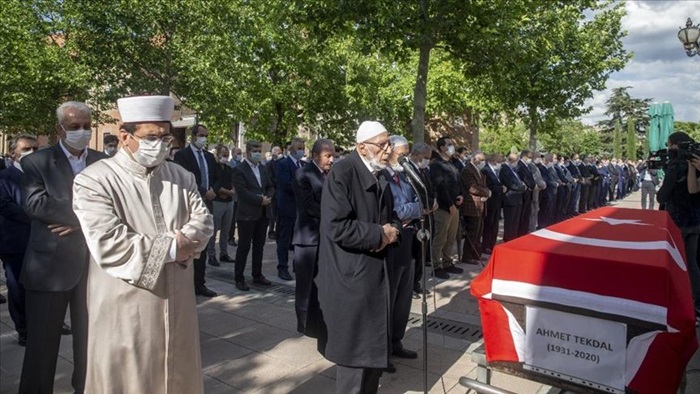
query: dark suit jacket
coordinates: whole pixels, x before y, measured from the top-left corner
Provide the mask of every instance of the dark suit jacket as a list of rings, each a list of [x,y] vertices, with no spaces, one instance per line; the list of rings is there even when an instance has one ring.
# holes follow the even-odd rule
[[[551,200],[554,199],[557,193],[558,184],[559,180],[553,178],[553,174],[549,171],[550,169],[543,164],[539,163],[537,165],[544,180],[547,185],[545,189],[541,191],[539,197],[541,201]]]
[[[31,221],[22,207],[22,199],[21,184],[22,172],[13,166],[0,172],[0,254],[24,254],[29,240],[30,228]]]
[[[456,167],[449,161],[444,161],[441,157],[437,157],[430,166],[430,172],[432,183],[435,189],[439,208],[448,211],[451,206],[455,204],[457,197],[461,195],[462,191],[459,178],[459,173]]]
[[[60,143],[50,148],[38,151],[22,159],[23,176],[22,181],[23,204],[25,211],[32,221],[29,244],[26,252],[21,280],[26,290],[47,291],[68,291],[76,286],[88,266],[88,249],[81,230],[62,237],[51,232],[48,227],[51,223],[79,227],[80,224],[72,208],[74,176],[69,162],[60,145]],[[86,166],[107,157],[104,153],[88,149],[86,160]]]
[[[297,170],[292,184],[296,205],[296,213],[297,213],[292,244],[307,246],[318,245],[319,241],[319,232],[321,208],[321,199],[325,178],[320,169],[315,164],[311,163]]]
[[[521,180],[530,190],[534,190],[536,184],[533,176],[531,172],[525,163],[520,159],[518,162],[516,171]]]
[[[499,177],[496,174],[489,166],[488,162],[487,164],[481,172],[484,177],[487,186],[491,192],[491,196],[487,202],[486,209],[489,210],[500,210],[502,205],[503,193],[502,184]]]
[[[523,201],[523,194],[527,188],[524,183],[516,177],[515,170],[509,167],[507,163],[504,163],[499,172],[499,177],[503,185],[508,189],[505,194],[503,200],[503,206],[515,206],[522,205]]]
[[[432,209],[433,204],[436,198],[435,192],[430,174],[430,170],[427,168],[421,169],[411,161],[409,161],[410,165],[412,166],[415,171],[420,177],[427,190],[427,196],[421,191],[418,197],[425,208]]]
[[[174,161],[183,167],[188,171],[195,175],[196,182],[201,196],[205,204],[211,208],[212,201],[205,198],[207,190],[202,187],[202,179],[198,161],[191,147],[188,146],[182,149],[181,149],[175,154]],[[203,153],[207,164],[208,170],[207,174],[209,179],[208,182],[209,187],[213,188],[215,181],[215,173],[217,164],[214,155],[203,149]]]
[[[482,201],[482,198],[488,198],[490,192],[485,179],[477,168],[472,163],[468,163],[461,171],[461,183],[464,188],[463,194],[464,200],[460,208],[462,216],[479,217],[483,215],[485,209],[486,201]]]
[[[276,195],[277,213],[277,217],[295,218],[297,214],[295,200],[295,196],[293,188],[294,176],[298,169],[294,162],[290,157],[285,158],[274,163],[275,167],[276,184],[275,185]],[[301,167],[305,166],[305,162],[298,160]]]
[[[242,221],[255,221],[260,219],[265,208],[262,204],[263,196],[269,197],[272,190],[272,186],[268,176],[268,174],[264,165],[258,165],[261,179],[261,186],[258,182],[248,161],[246,160],[233,169],[233,185],[237,193],[238,201],[237,216],[237,220]]]
[[[566,165],[568,167],[567,168],[571,174],[575,179],[579,179],[581,178],[581,174],[578,168],[574,163],[575,162],[571,161]]]

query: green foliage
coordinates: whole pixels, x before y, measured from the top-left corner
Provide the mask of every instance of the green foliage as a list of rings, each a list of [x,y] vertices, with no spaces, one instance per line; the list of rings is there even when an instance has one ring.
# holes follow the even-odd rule
[[[620,119],[616,119],[614,129],[613,145],[612,148],[614,158],[622,158],[622,147],[621,124]]]
[[[632,117],[628,117],[627,120],[626,148],[626,158],[630,160],[637,160],[637,138],[635,126],[635,121]]]
[[[42,134],[53,133],[55,121],[55,110],[66,98],[79,100],[87,98],[87,77],[85,69],[75,64],[70,52],[61,46],[62,36],[52,34],[53,14],[41,11],[44,1],[35,1],[7,0],[3,2],[0,31],[0,130],[10,134],[21,131]]]
[[[625,122],[630,118],[635,119],[635,130],[637,134],[644,135],[646,131],[649,127],[650,119],[648,112],[649,105],[651,98],[633,98],[628,91],[631,87],[627,86],[613,89],[611,94],[606,103],[606,110],[605,114],[611,118],[601,121],[598,125],[607,133],[611,133],[614,129],[616,121]]]
[[[674,121],[674,131],[681,131],[686,133],[690,136],[696,141],[700,141],[700,122],[690,122]]]
[[[515,147],[519,150],[525,149],[527,145],[527,131],[523,122],[513,122],[504,124],[490,126],[482,128],[480,135],[480,147],[482,151],[489,153],[500,153],[504,154],[510,151],[511,147]]]
[[[567,155],[569,156],[575,153],[582,154],[602,155],[604,151],[599,131],[590,126],[587,126],[576,120],[568,120],[558,122],[552,127],[546,129],[540,134],[541,150],[543,151]]]

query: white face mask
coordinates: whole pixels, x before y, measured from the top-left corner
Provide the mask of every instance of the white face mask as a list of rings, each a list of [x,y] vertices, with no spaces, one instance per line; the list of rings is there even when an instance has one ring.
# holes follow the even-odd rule
[[[154,167],[162,163],[165,158],[168,154],[168,145],[161,140],[151,141],[144,139],[137,139],[139,138],[132,135],[130,136],[139,142],[139,147],[136,152],[132,152],[132,156],[136,162],[146,167]]]
[[[77,150],[84,150],[90,142],[92,134],[92,131],[83,129],[75,130],[66,130],[61,125],[66,135],[64,142],[70,147]]]
[[[404,170],[404,169],[401,165],[397,163],[397,164],[392,165],[391,167],[394,172],[403,172]]]
[[[195,141],[193,143],[198,149],[202,149],[207,143],[207,137],[197,137]]]
[[[106,149],[105,147],[104,153],[111,157],[112,156],[117,152],[117,148],[115,147],[107,147]]]
[[[502,165],[500,164],[502,163],[498,163],[494,165],[494,169],[497,171],[500,171]]]
[[[228,158],[224,157],[221,157],[219,160],[220,163],[223,164],[227,164],[229,162]]]
[[[449,145],[447,150],[447,154],[451,156],[455,154],[455,149],[453,145]]]
[[[528,158],[524,158],[523,161],[526,164],[530,164],[532,160],[533,159]]]
[[[482,170],[485,166],[485,162],[481,161],[483,162],[479,162],[476,166],[479,170]]]
[[[431,162],[427,159],[423,159],[422,161],[418,163],[418,167],[421,169],[424,169],[429,167],[430,163]]]

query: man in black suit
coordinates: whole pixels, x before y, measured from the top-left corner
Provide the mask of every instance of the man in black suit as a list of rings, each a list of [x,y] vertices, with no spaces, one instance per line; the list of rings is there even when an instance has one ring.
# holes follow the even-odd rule
[[[581,214],[585,213],[589,210],[588,201],[590,195],[591,189],[591,185],[592,175],[586,163],[581,161],[578,154],[573,155],[573,161],[578,169],[581,176],[581,191],[579,201],[579,213]]]
[[[499,176],[501,165],[502,156],[498,154],[490,154],[487,158],[487,165],[481,170],[486,180],[487,186],[491,192],[491,196],[486,203],[486,209],[482,239],[482,245],[483,251],[487,254],[491,254],[496,242],[499,228],[500,214],[503,203],[503,197],[507,189],[501,182]]]
[[[8,308],[18,336],[18,343],[22,346],[26,345],[27,331],[25,305],[25,291],[20,281],[24,257],[29,240],[31,220],[27,215],[22,207],[21,177],[22,178],[21,160],[38,149],[38,142],[36,137],[28,134],[22,134],[11,138],[9,146],[14,165],[0,172],[0,257],[2,261],[7,283],[9,303]]]
[[[594,157],[589,155],[585,160],[585,164],[588,170],[591,177],[591,185],[589,191],[589,196],[587,205],[589,210],[592,210],[598,208],[598,198],[599,190],[601,183],[601,177],[599,172],[596,166]]]
[[[262,160],[262,144],[256,141],[251,140],[246,143],[246,159],[233,169],[233,185],[238,195],[238,201],[239,207],[237,220],[239,239],[235,260],[235,279],[236,287],[242,291],[251,290],[245,282],[244,273],[248,255],[252,245],[252,270],[253,282],[266,286],[272,284],[262,274],[262,261],[267,229],[269,222],[266,208],[272,201],[270,194],[272,186],[264,167],[260,164]]]
[[[532,161],[532,152],[528,150],[523,150],[517,163],[516,171],[521,181],[525,184],[526,188],[525,192],[523,194],[523,202],[518,230],[518,236],[526,235],[529,231],[531,217],[532,207],[533,192],[536,186],[534,178],[528,166]]]
[[[288,255],[292,240],[297,213],[296,208],[294,192],[292,186],[295,172],[306,164],[302,159],[305,153],[305,144],[303,139],[299,138],[293,138],[291,145],[291,149],[288,156],[274,163],[276,180],[276,201],[272,204],[276,204],[277,224],[277,232],[276,236],[278,265],[278,277],[283,280],[293,280],[288,270]]]
[[[616,200],[616,194],[615,192],[617,188],[619,180],[620,173],[619,168],[616,164],[616,159],[614,159],[607,164],[608,170],[610,177],[610,181],[608,187],[608,201],[611,202]]]
[[[541,162],[537,164],[543,179],[547,186],[545,189],[540,192],[540,209],[538,213],[538,229],[544,228],[553,223],[553,215],[557,200],[558,193],[561,183],[553,166],[554,155],[550,153],[544,155]]]
[[[503,201],[504,230],[503,241],[507,242],[518,237],[520,227],[520,223],[523,201],[523,195],[526,190],[526,186],[521,180],[516,170],[519,159],[517,154],[510,154],[508,158],[499,171],[499,177],[502,183],[507,189]]]
[[[217,197],[213,187],[215,181],[214,176],[216,165],[216,159],[212,153],[208,152],[205,148],[207,143],[208,131],[204,125],[196,124],[192,127],[191,134],[191,142],[188,147],[182,149],[175,154],[175,162],[179,164],[194,175],[202,199],[209,210],[213,215],[213,200]],[[194,278],[195,294],[206,297],[213,297],[218,294],[205,286],[205,277],[207,253],[207,248],[200,253],[198,258],[193,260],[194,270]],[[217,259],[212,259],[209,263],[214,266],[219,266]],[[214,237],[211,238],[209,242],[214,242]]]
[[[19,393],[52,393],[63,320],[69,304],[73,334],[73,366],[72,386],[77,393],[83,393],[85,380],[87,348],[87,314],[86,305],[87,275],[89,252],[77,218],[72,209],[72,189],[74,176],[91,164],[107,156],[87,147],[92,135],[90,109],[83,102],[67,102],[58,107],[56,131],[60,138],[59,143],[50,148],[38,151],[22,159],[21,166],[23,171],[22,184],[23,204],[26,214],[32,219],[29,245],[26,251],[21,279],[26,291],[27,333],[27,342]]]
[[[318,302],[318,290],[313,281],[318,271],[317,263],[321,206],[321,199],[324,182],[334,160],[335,147],[332,141],[324,139],[318,139],[312,147],[312,162],[295,172],[292,186],[294,193],[297,217],[295,222],[292,243],[294,247],[294,256],[293,265],[296,278],[295,301],[295,309],[297,317],[297,332],[316,338],[321,334],[322,324]]]
[[[578,208],[581,194],[582,180],[581,174],[577,166],[573,160],[569,160],[566,158],[562,158],[566,163],[566,167],[569,172],[574,180],[571,196],[569,200],[567,212],[569,214],[567,215],[572,217],[578,214]]]

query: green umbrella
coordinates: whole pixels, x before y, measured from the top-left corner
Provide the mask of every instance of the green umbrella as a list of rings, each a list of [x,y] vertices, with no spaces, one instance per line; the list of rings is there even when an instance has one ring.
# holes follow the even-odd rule
[[[668,140],[668,136],[673,133],[674,125],[674,112],[671,103],[667,101],[661,105],[661,113],[659,127],[659,138],[660,148],[665,148]]]
[[[652,152],[659,150],[662,145],[660,136],[661,110],[661,104],[654,103],[649,106],[648,113],[650,116],[650,122],[647,134],[648,137],[649,151]]]

